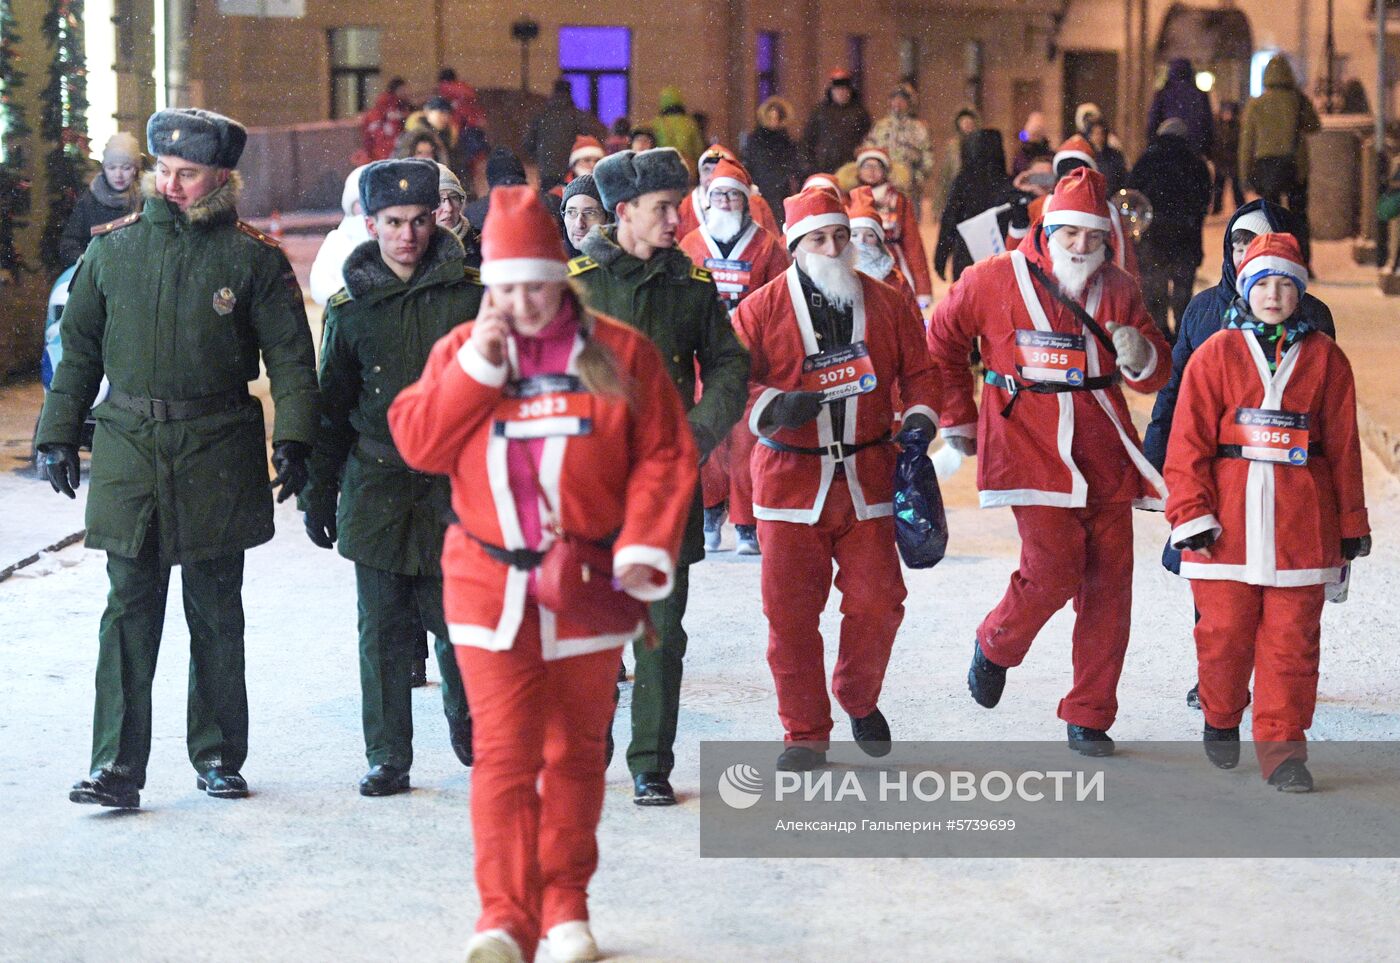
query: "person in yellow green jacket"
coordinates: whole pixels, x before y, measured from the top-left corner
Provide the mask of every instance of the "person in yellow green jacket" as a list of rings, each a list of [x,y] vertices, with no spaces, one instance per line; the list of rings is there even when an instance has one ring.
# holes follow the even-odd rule
[[[659,101],[659,113],[652,123],[657,147],[673,147],[683,156],[693,176],[697,169],[698,159],[707,146],[696,121],[684,105],[679,87],[667,86],[661,91]]]

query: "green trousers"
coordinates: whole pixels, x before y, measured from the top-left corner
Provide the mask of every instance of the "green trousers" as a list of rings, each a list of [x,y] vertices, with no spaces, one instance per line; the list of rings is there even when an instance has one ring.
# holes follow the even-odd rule
[[[689,565],[679,565],[676,572],[673,592],[668,598],[650,605],[650,613],[659,641],[657,649],[647,649],[644,637],[633,644],[636,665],[631,705],[632,736],[627,755],[630,773],[654,772],[669,775],[674,766],[673,745],[676,736],[683,668],[687,637],[682,623],[687,603]]]
[[[469,714],[453,647],[448,640],[442,601],[441,577],[403,575],[356,563],[359,622],[359,650],[363,729],[369,766],[390,765],[407,770],[411,767],[413,738],[411,669],[424,628],[435,636],[435,650],[442,680],[444,711],[450,718],[461,719]]]
[[[160,561],[158,537],[153,526],[135,559],[109,554],[107,564],[110,592],[100,626],[91,768],[93,773],[103,770],[115,771],[144,786],[152,733],[152,686],[165,616],[171,566]],[[184,610],[191,639],[187,707],[187,745],[190,761],[199,773],[217,767],[238,771],[246,760],[249,722],[244,672],[244,619],[241,596],[244,557],[242,552],[180,567]]]

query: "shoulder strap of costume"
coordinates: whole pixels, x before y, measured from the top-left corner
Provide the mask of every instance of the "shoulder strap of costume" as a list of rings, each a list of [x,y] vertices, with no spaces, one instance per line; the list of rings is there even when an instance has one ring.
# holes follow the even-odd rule
[[[1038,265],[1026,257],[1026,265],[1032,275],[1051,295],[1068,309],[1074,317],[1100,341],[1111,356],[1116,356],[1116,350],[1111,337],[1085,309],[1075,301],[1064,294],[1057,283],[1050,279]]]
[[[568,276],[574,277],[593,269],[599,267],[599,264],[589,256],[584,255],[575,258],[570,261],[568,265]]]
[[[90,237],[96,237],[101,236],[131,225],[137,223],[142,216],[142,212],[137,211],[115,220],[94,226],[90,229]]]
[[[271,236],[264,233],[255,228],[246,222],[239,220],[236,224],[239,231],[252,238],[268,246],[280,249],[281,245],[279,241]]]

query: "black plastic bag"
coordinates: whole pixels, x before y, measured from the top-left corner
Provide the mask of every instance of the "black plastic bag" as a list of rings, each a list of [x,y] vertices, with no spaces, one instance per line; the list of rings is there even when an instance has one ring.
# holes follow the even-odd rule
[[[935,469],[928,455],[928,447],[932,440],[924,430],[906,429],[896,438],[902,449],[896,463],[893,503],[896,540],[900,554],[906,566],[917,569],[934,567],[945,556],[948,539],[948,529],[943,501]]]

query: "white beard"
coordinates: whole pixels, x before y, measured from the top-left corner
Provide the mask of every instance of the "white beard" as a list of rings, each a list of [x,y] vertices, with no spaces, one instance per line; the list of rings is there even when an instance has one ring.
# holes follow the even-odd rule
[[[852,306],[860,291],[860,281],[855,269],[855,253],[849,243],[839,256],[834,258],[799,249],[794,252],[795,259],[800,267],[809,277],[818,291],[840,311]]]
[[[705,216],[706,228],[713,239],[723,243],[727,243],[736,238],[744,227],[745,221],[745,214],[741,211],[723,211],[711,206],[706,211]]]
[[[895,263],[893,256],[882,245],[861,245],[851,244],[856,250],[856,268],[874,279],[883,281],[890,273]]]
[[[1102,266],[1106,256],[1106,247],[1101,247],[1092,254],[1078,255],[1067,250],[1051,238],[1046,240],[1051,256],[1054,277],[1066,294],[1078,301],[1082,296],[1089,282]]]

